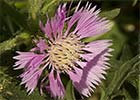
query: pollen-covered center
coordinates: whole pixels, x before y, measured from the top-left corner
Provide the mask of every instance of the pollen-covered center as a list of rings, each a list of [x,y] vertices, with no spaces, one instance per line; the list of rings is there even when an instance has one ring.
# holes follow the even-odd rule
[[[80,54],[82,51],[81,49],[83,45],[82,45],[81,41],[78,40],[76,35],[71,35],[65,38],[62,38],[58,40],[57,40],[51,44],[51,46],[49,50],[49,59],[53,67],[58,70],[64,71],[71,70],[71,69],[74,65],[74,62],[78,60],[79,60],[80,56]]]

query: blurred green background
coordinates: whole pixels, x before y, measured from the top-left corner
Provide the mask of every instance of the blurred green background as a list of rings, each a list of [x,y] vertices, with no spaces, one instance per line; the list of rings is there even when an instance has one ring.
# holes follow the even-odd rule
[[[112,52],[113,58],[112,56],[110,62],[112,67],[108,70],[108,74],[106,76],[106,80],[103,80],[102,84],[98,87],[90,98],[84,98],[84,100],[140,100],[140,70],[139,66],[140,62],[138,57],[140,49],[139,50],[140,38],[140,21],[139,19],[140,15],[139,11],[140,5],[138,0],[81,0],[81,6],[86,4],[87,1],[91,2],[92,6],[97,5],[97,8],[101,8],[101,12],[100,16],[104,16],[111,20],[113,25],[112,30],[101,36],[93,37],[85,39],[85,41],[93,41],[99,39],[109,39],[113,40],[113,44],[112,48],[115,50]],[[41,31],[38,24],[39,20],[46,21],[46,13],[51,17],[53,17],[57,8],[59,4],[67,2],[67,9],[69,9],[69,5],[71,5],[71,9],[75,8],[79,1],[80,0],[0,0],[0,100],[53,100],[47,93],[42,96],[39,94],[39,90],[37,89],[29,96],[27,95],[26,90],[24,86],[20,86],[20,79],[16,77],[22,72],[22,70],[18,71],[14,71],[12,67],[15,61],[11,58],[17,54],[14,52],[18,50],[23,51],[28,51],[33,45],[31,39],[41,35]],[[66,86],[66,92],[65,100],[80,100],[82,99],[79,95],[74,89],[70,81]],[[68,13],[70,13],[74,10],[72,10]]]

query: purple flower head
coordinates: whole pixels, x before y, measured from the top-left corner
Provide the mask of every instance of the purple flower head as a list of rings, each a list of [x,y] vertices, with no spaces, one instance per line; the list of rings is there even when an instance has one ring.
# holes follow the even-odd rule
[[[109,68],[108,58],[112,49],[109,48],[112,44],[110,40],[98,40],[93,42],[87,43],[80,41],[84,38],[98,35],[103,34],[110,30],[111,24],[110,26],[109,21],[104,18],[99,17],[100,10],[96,10],[95,11],[96,7],[90,8],[91,4],[87,3],[85,7],[79,8],[80,2],[72,16],[68,17],[66,15],[66,4],[59,6],[56,15],[52,19],[48,19],[45,25],[40,21],[40,26],[41,30],[45,33],[45,35],[49,40],[41,39],[35,42],[37,46],[33,48],[28,52],[16,52],[20,55],[14,57],[14,59],[19,60],[14,64],[15,69],[24,69],[24,72],[20,76],[22,80],[21,84],[25,84],[26,89],[27,87],[27,92],[32,93],[35,88],[39,83],[41,92],[43,87],[54,97],[63,98],[65,94],[65,89],[61,80],[60,74],[68,74],[70,79],[71,79],[76,90],[82,95],[87,97],[91,95],[91,92],[93,92],[97,85],[101,84],[101,79],[105,79],[104,74],[106,74],[105,70]]]

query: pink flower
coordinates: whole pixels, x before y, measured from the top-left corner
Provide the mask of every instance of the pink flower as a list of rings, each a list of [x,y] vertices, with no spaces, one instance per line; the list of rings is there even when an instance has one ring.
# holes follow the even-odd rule
[[[68,74],[73,83],[74,87],[76,88],[79,93],[87,97],[91,95],[91,92],[93,92],[97,85],[101,84],[101,79],[105,79],[104,75],[109,67],[108,58],[112,49],[109,48],[112,44],[110,40],[98,40],[93,42],[87,43],[80,40],[87,37],[99,35],[105,33],[110,30],[110,26],[109,21],[104,18],[99,17],[100,10],[95,10],[96,7],[90,8],[91,4],[87,4],[86,6],[79,9],[80,2],[72,16],[66,18],[66,4],[60,5],[55,16],[51,19],[46,22],[45,27],[40,20],[40,26],[41,30],[45,33],[45,36],[49,39],[47,40],[43,39],[43,38],[36,41],[36,47],[32,49],[28,52],[16,52],[20,55],[14,57],[14,59],[19,60],[15,64],[15,69],[24,69],[24,72],[20,76],[22,80],[21,84],[26,84],[27,92],[31,93],[39,83],[41,88],[45,88],[51,95],[51,96],[56,97],[63,98],[65,94],[65,89],[61,80],[60,74],[65,75],[63,74]],[[43,79],[39,76],[43,75]]]

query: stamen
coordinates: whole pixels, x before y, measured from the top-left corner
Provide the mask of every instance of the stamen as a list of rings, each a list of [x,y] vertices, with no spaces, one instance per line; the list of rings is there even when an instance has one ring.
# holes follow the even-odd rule
[[[71,70],[74,66],[74,62],[80,59],[80,53],[82,52],[82,48],[83,44],[82,45],[81,41],[79,41],[76,35],[69,35],[68,37],[64,38],[64,37],[52,43],[48,51],[49,55],[49,59],[53,67],[58,70],[65,71]]]

